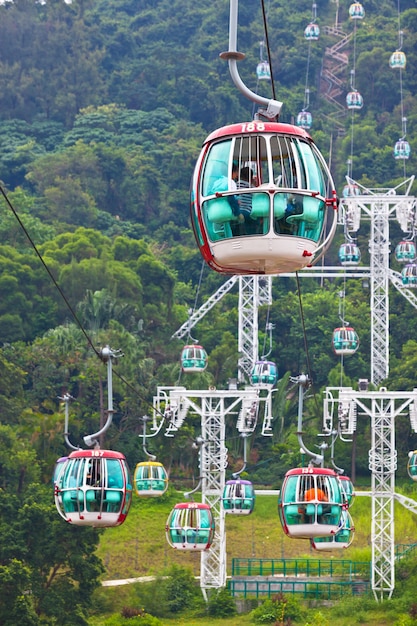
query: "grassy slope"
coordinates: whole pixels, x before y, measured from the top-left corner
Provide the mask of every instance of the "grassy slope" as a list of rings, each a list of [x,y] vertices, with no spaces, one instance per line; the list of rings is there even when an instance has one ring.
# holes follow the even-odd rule
[[[180,553],[169,546],[165,538],[165,525],[168,515],[174,504],[183,500],[182,493],[172,493],[159,499],[135,499],[126,521],[122,526],[106,530],[102,536],[98,552],[106,567],[105,579],[109,580],[159,574],[173,563],[179,564],[192,568],[196,575],[199,575],[200,553]],[[277,514],[276,498],[272,496],[257,497],[255,510],[251,516],[226,516],[227,572],[231,574],[231,561],[233,557],[277,558],[293,558],[309,556],[313,558],[319,558],[323,555],[312,550],[307,540],[296,540],[288,538],[281,529]],[[369,497],[357,497],[351,511],[356,531],[354,542],[349,550],[328,552],[324,558],[339,558],[362,561],[369,561],[371,557],[370,541],[371,533],[371,502]],[[412,543],[417,541],[416,521],[411,513],[395,504],[395,527],[396,543]]]
[[[159,574],[174,562],[193,569],[196,575],[200,572],[200,554],[179,553],[169,547],[165,539],[165,523],[172,506],[183,499],[181,493],[172,492],[169,496],[153,500],[135,500],[125,524],[118,528],[106,530],[103,534],[98,551],[106,566],[105,580]],[[331,552],[323,556],[311,550],[308,541],[288,539],[282,531],[277,515],[276,497],[258,497],[254,513],[247,517],[226,516],[228,573],[231,574],[231,558],[236,557],[279,558],[295,558],[299,557],[348,559],[355,561],[369,561],[371,557],[370,539],[371,535],[371,500],[367,497],[357,497],[351,511],[356,530],[354,543],[348,550]],[[382,605],[373,604],[372,608],[365,610],[360,606],[347,607],[335,616],[332,609],[324,607],[319,609],[324,621],[315,617],[312,611],[313,623],[327,625],[337,623],[337,626],[351,626],[357,624],[372,626],[385,626],[395,624],[395,615],[388,611],[389,603]],[[225,620],[184,615],[174,619],[163,619],[165,626],[245,626],[251,623],[248,615],[241,615]],[[416,517],[395,503],[395,529],[396,543],[412,543],[417,541]],[[105,595],[108,609],[119,612],[123,606],[130,605],[134,586],[105,588],[99,593]],[[102,626],[104,619],[97,616],[90,621],[91,626]],[[346,602],[358,602],[358,599],[347,599]]]

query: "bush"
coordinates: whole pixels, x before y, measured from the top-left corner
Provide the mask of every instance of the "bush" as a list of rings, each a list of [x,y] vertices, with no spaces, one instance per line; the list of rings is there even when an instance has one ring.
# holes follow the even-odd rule
[[[207,604],[208,613],[211,617],[224,618],[232,616],[236,614],[236,605],[234,600],[229,591],[226,587],[212,593],[209,598],[208,605]]]
[[[291,624],[292,620],[299,621],[304,617],[305,612],[297,599],[292,596],[287,597],[283,594],[279,594],[270,599],[268,599],[250,613],[252,621],[258,624]]]

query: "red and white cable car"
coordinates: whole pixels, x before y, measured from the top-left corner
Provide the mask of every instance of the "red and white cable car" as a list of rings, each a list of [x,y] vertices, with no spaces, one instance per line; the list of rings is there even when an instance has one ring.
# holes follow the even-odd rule
[[[175,549],[194,551],[204,551],[209,549],[214,539],[215,525],[210,506],[203,503],[187,502],[177,504],[171,512],[166,523],[166,535],[168,543]]]
[[[333,469],[307,467],[292,469],[286,473],[278,501],[278,510],[281,523],[284,531],[289,537],[298,538],[311,538],[334,535],[338,532],[344,503],[338,474]]]
[[[196,240],[203,258],[212,269],[224,274],[275,274],[294,271],[315,263],[329,246],[336,228],[338,200],[330,172],[320,152],[307,132],[300,127],[273,122],[254,121],[230,125],[214,131],[205,141],[194,172],[191,195],[191,219]]]
[[[117,526],[123,523],[130,508],[132,491],[132,483],[128,466],[124,455],[115,451],[96,449],[92,450],[78,450],[71,453],[59,473],[55,485],[55,504],[60,515],[69,523],[80,526],[107,527]]]

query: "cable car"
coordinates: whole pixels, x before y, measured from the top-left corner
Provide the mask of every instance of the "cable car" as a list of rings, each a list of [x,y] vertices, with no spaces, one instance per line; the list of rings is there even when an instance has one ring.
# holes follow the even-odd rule
[[[341,245],[339,249],[338,256],[341,265],[346,266],[353,266],[357,265],[360,261],[361,257],[361,253],[359,248],[356,243],[349,242]]]
[[[71,453],[61,471],[55,484],[55,504],[60,515],[69,523],[80,526],[107,527],[117,526],[123,523],[128,513],[131,502],[132,487],[130,473],[125,457],[120,452],[105,450],[95,449],[93,450],[78,450]]]
[[[305,39],[312,41],[318,40],[320,35],[320,30],[318,25],[314,23],[309,23],[305,29],[304,34]]]
[[[358,110],[362,108],[363,106],[363,98],[361,94],[356,90],[353,90],[347,94],[346,99],[347,108],[351,110]]]
[[[404,263],[412,261],[416,258],[416,247],[414,242],[405,240],[400,242],[395,249],[395,256],[396,260],[400,263]]]
[[[208,359],[207,354],[203,347],[199,345],[186,345],[183,349],[181,355],[181,364],[183,372],[200,372],[205,370],[207,366]]]
[[[365,15],[365,11],[363,7],[359,2],[354,2],[356,3],[351,4],[349,8],[349,17],[352,19],[363,19]]]
[[[306,111],[302,110],[304,111],[299,112],[296,119],[296,125],[301,128],[308,130],[312,127],[312,116],[310,112]]]
[[[191,195],[191,219],[196,240],[203,258],[212,269],[225,274],[276,274],[298,270],[317,261],[331,243],[336,225],[338,200],[329,169],[308,133],[299,127],[280,123],[255,121],[223,127],[213,132],[205,141],[194,172]],[[250,168],[250,187],[242,183],[241,169]],[[240,202],[244,196],[249,196],[250,210],[240,211]],[[248,203],[245,197],[245,208]]]
[[[155,497],[162,495],[165,493],[168,487],[168,478],[167,473],[162,463],[154,461],[145,461],[137,464],[134,473],[133,482],[135,490],[138,496]]]
[[[405,69],[406,67],[406,56],[404,52],[400,50],[396,50],[390,57],[389,62],[390,68],[395,69]]]
[[[68,460],[68,456],[66,456],[58,458],[55,464],[52,478],[52,482],[54,485],[57,480],[61,470],[63,467],[64,463]]]
[[[347,510],[343,510],[341,518],[340,528],[335,535],[324,537],[317,537],[310,539],[310,544],[316,551],[330,551],[336,549],[345,549],[349,547],[353,540],[355,531],[352,518],[350,514]]]
[[[340,475],[339,478],[341,485],[342,494],[344,497],[348,506],[352,506],[355,496],[353,483],[349,477],[345,475]]]
[[[257,386],[266,385],[271,386],[275,385],[278,379],[278,370],[276,364],[272,362],[263,360],[255,362],[252,372],[250,376],[250,380],[252,385]]]
[[[339,478],[335,471],[331,469],[309,467],[292,469],[286,473],[278,500],[278,510],[281,523],[285,534],[293,538],[311,538],[334,535],[338,532],[342,513],[343,501]]]
[[[402,284],[410,288],[417,288],[417,264],[413,263],[406,265],[401,272],[402,280]]]
[[[394,158],[398,160],[404,159],[408,159],[410,155],[411,151],[410,145],[408,141],[401,139],[395,143],[394,150]]]
[[[263,60],[258,63],[256,71],[258,80],[270,80],[271,78],[270,66],[268,61]]]
[[[227,481],[225,485],[222,498],[223,506],[225,513],[232,514],[247,515],[253,512],[255,502],[255,493],[253,485],[250,481],[237,478]]]
[[[417,450],[413,450],[415,451],[410,451],[408,455],[407,470],[410,477],[413,481],[417,481]]]
[[[357,334],[353,328],[345,326],[337,328],[333,331],[332,342],[333,349],[336,355],[347,355],[354,354],[358,350],[359,346],[359,339]]]
[[[342,193],[342,196],[345,198],[349,197],[353,197],[361,195],[361,194],[360,190],[357,184],[351,183],[349,184],[344,185]]]
[[[215,525],[210,506],[202,503],[187,502],[175,505],[168,518],[166,526],[166,536],[169,544],[176,549],[183,550],[204,551],[209,549],[213,541],[215,530]]]

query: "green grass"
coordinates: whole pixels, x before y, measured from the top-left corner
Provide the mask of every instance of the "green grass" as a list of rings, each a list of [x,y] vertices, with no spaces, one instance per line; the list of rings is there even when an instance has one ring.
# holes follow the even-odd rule
[[[161,498],[146,499],[135,498],[128,516],[124,524],[118,527],[105,530],[101,538],[98,554],[105,564],[106,572],[103,579],[108,580],[154,575],[160,573],[175,563],[192,569],[197,576],[200,568],[200,553],[181,553],[171,548],[165,539],[165,526],[169,513],[175,504],[183,500],[183,493],[171,492]],[[307,540],[297,540],[289,538],[282,531],[277,513],[277,499],[273,496],[258,496],[254,512],[248,516],[226,515],[227,572],[231,573],[231,561],[233,557],[258,558],[296,558],[300,557],[323,558],[340,558],[358,561],[369,561],[371,557],[371,499],[367,497],[357,497],[352,507],[351,512],[355,527],[355,537],[352,546],[347,550],[336,550],[324,556],[313,550]],[[417,540],[415,517],[396,502],[395,507],[395,530],[397,543],[412,543]]]
[[[184,499],[182,493],[171,491],[161,498],[149,499],[135,498],[127,519],[122,526],[104,531],[101,538],[98,553],[107,568],[102,580],[161,575],[174,563],[190,569],[198,576],[200,568],[200,553],[182,553],[171,548],[165,539],[165,523],[173,506]],[[283,533],[277,514],[277,498],[273,496],[258,496],[255,511],[249,516],[226,516],[227,573],[231,574],[231,562],[233,557],[256,558],[304,558],[343,559],[355,561],[371,561],[371,499],[367,497],[357,497],[351,510],[356,532],[354,542],[348,550],[334,551],[323,555],[311,549],[308,541],[290,539]],[[332,618],[332,608],[319,609],[330,623],[339,626],[350,626],[357,623],[373,626],[383,626],[396,622],[380,606],[374,603],[374,610],[357,610],[353,619],[352,612]],[[133,592],[135,584],[117,587],[100,589],[98,605],[103,608],[103,614],[118,612],[125,606],[134,605]],[[243,626],[251,623],[247,614],[225,620],[194,616],[190,614],[178,618],[160,620],[167,626],[181,625],[192,626]],[[417,541],[416,520],[412,513],[395,503],[395,531],[396,543],[412,543]],[[97,616],[91,620],[91,626],[101,626],[105,619]]]

